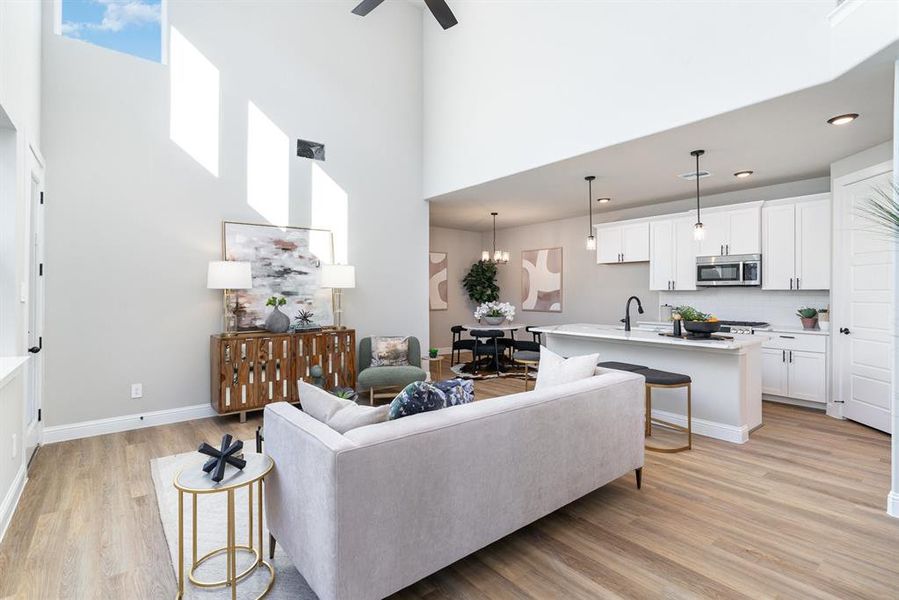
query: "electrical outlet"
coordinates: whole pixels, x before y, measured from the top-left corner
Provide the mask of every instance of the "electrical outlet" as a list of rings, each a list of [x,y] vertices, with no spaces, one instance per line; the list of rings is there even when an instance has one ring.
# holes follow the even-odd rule
[[[12,459],[16,459],[18,452],[18,443],[17,434],[13,433],[12,436]]]
[[[131,386],[131,399],[137,399],[142,398],[142,383],[132,383]]]

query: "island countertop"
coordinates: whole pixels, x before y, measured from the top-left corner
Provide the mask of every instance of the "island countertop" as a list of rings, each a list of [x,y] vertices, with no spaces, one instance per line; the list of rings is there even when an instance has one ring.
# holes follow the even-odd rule
[[[550,335],[555,335],[580,338],[589,338],[616,341],[663,345],[676,347],[737,352],[753,346],[760,345],[765,341],[763,336],[751,336],[745,335],[723,334],[734,338],[726,340],[703,340],[676,338],[659,334],[659,332],[634,329],[630,332],[624,331],[623,326],[603,324],[575,323],[549,326],[533,327],[532,331]]]

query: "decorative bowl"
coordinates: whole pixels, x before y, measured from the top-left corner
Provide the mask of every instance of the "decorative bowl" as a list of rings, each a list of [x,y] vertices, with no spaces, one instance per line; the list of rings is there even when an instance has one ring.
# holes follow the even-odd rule
[[[486,323],[486,324],[496,326],[500,325],[506,320],[506,316],[484,316],[483,319]]]
[[[683,320],[683,327],[694,336],[702,338],[709,337],[714,333],[720,330],[720,322],[696,321],[689,321]]]

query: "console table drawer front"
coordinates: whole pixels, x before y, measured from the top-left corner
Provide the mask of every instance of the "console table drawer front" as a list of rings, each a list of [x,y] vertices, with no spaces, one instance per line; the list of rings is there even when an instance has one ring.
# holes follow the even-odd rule
[[[257,338],[258,378],[255,385],[255,394],[257,405],[261,407],[270,402],[289,401],[291,397],[290,388],[293,382],[291,375],[291,335],[279,335],[277,336]]]

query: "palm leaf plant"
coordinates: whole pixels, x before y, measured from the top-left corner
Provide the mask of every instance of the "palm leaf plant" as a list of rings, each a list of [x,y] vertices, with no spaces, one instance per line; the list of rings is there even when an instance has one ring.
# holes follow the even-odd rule
[[[881,228],[886,230],[891,236],[899,236],[899,201],[896,200],[899,195],[899,186],[894,185],[891,189],[887,190],[881,188],[875,189],[875,197],[867,199],[861,207],[861,212],[863,216]]]

